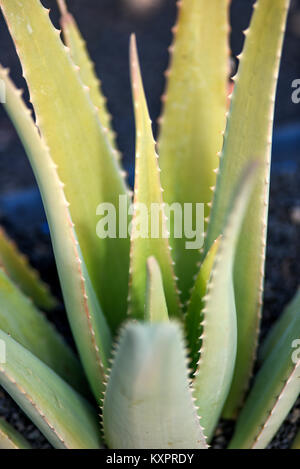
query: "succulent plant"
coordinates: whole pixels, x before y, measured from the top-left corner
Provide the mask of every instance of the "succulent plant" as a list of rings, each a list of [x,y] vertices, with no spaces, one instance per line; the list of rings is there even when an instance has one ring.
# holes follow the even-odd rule
[[[300,431],[299,431],[296,437],[292,446],[292,449],[300,449]]]
[[[289,0],[256,0],[249,30],[245,32],[245,43],[228,108],[229,55],[228,46],[228,2],[221,0],[183,0],[178,3],[178,21],[173,30],[174,34],[157,146],[154,140],[142,82],[135,37],[131,37],[130,50],[131,79],[136,127],[136,158],[134,197],[128,189],[104,97],[80,33],[63,0],[58,1],[62,14],[63,43],[60,31],[55,29],[39,0],[0,0],[0,4],[19,55],[34,111],[34,118],[3,67],[0,74],[6,89],[6,109],[18,132],[30,160],[44,203],[66,309],[80,361],[41,311],[53,308],[56,300],[14,245],[0,232],[0,342],[3,351],[0,367],[0,383],[55,448],[184,448],[207,449],[220,418],[237,419],[234,436],[228,448],[266,448],[298,397],[300,389],[300,293],[289,305],[262,345],[257,361],[259,369],[248,391],[256,357],[262,301],[267,223],[270,161],[275,93]],[[190,233],[176,236],[177,222],[166,209],[173,204],[204,204],[203,229],[199,232],[197,212],[191,214],[196,237],[202,235],[203,248],[189,249]],[[0,419],[0,448],[28,448],[28,443],[5,422]],[[115,232],[105,215],[114,207],[114,221],[130,223],[131,237]],[[153,206],[158,207],[159,234],[149,237],[150,211]],[[107,236],[98,236],[106,223]]]

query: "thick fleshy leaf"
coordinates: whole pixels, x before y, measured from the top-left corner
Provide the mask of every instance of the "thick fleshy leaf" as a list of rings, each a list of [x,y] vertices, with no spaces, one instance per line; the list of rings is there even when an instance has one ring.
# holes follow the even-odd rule
[[[31,301],[21,293],[18,289],[9,279],[4,272],[0,269],[0,329],[9,335],[15,340],[30,351],[50,367],[66,381],[76,389],[81,392],[87,392],[87,387],[82,368],[75,356],[62,337],[55,329],[53,325],[49,322],[44,314],[37,310]]]
[[[179,326],[174,323],[146,324],[136,323],[127,325],[121,335],[104,400],[103,420],[105,439],[109,448],[128,449],[143,449],[147,448],[164,449],[203,449],[207,447],[192,399],[188,378],[188,373],[182,334]]]
[[[31,267],[26,257],[18,251],[17,247],[7,236],[3,229],[0,227],[0,264],[5,270],[9,276],[27,296],[31,298],[38,307],[47,310],[53,309],[57,304],[57,300],[52,295],[48,286],[41,280],[37,271]]]
[[[194,285],[185,318],[185,325],[188,345],[190,352],[192,370],[195,371],[199,359],[201,346],[202,324],[203,319],[202,311],[205,305],[204,300],[210,278],[213,265],[221,237],[219,237],[212,246],[201,266]]]
[[[298,310],[293,324],[283,336],[269,353],[266,358],[256,377],[252,388],[239,417],[233,439],[230,444],[230,448],[255,449],[261,449],[266,448],[273,438],[294,404],[300,393],[300,311]]]
[[[230,211],[223,231],[223,235],[219,242],[205,297],[203,298],[205,305],[202,311],[204,319],[202,323],[203,328],[201,354],[194,380],[194,395],[205,434],[210,441],[222,410],[229,391],[234,370],[237,344],[237,329],[236,312],[233,285],[233,267],[240,230],[253,187],[255,167],[249,166],[239,183],[236,193],[230,206]]]
[[[161,273],[159,266],[155,258],[153,256],[147,259],[147,283],[146,298],[145,317],[146,321],[155,322],[159,322],[168,320],[168,311],[164,291]]]
[[[291,448],[292,449],[298,449],[299,451],[300,447],[300,431],[299,431],[295,439]]]
[[[231,418],[235,416],[246,391],[251,374],[257,345],[262,297],[268,205],[269,178],[273,114],[277,79],[286,18],[289,0],[258,0],[249,29],[246,33],[246,40],[237,75],[225,135],[212,211],[206,241],[206,251],[220,233],[224,222],[224,217],[228,209],[232,194],[232,189],[240,177],[245,164],[255,160],[260,161],[260,168],[256,176],[256,184],[241,234],[236,259],[234,281],[238,323],[238,347],[236,367],[231,392],[224,413],[225,417]]]
[[[33,122],[30,112],[23,103],[19,92],[15,88],[7,75],[7,71],[0,68],[0,76],[6,86],[6,100],[5,107],[11,118],[20,136],[30,161],[40,189],[50,229],[55,257],[69,320],[85,371],[95,395],[98,400],[102,392],[108,357],[110,353],[111,341],[110,333],[89,278],[77,239],[63,190],[63,186],[57,174],[56,166],[53,162],[48,151]]]
[[[108,138],[99,120],[98,112],[91,100],[88,89],[83,86],[77,68],[73,63],[68,50],[62,43],[59,31],[55,30],[50,20],[48,11],[41,5],[40,0],[1,0],[0,4],[22,63],[23,73],[27,81],[39,128],[50,151],[52,159],[58,167],[58,174],[65,187],[66,198],[70,204],[70,214],[75,225],[78,239],[90,278],[110,325],[115,329],[124,318],[126,314],[128,283],[129,251],[129,237],[103,237],[96,228],[98,220],[96,212],[101,214],[102,204],[112,203],[118,217],[119,196],[123,195],[126,199],[127,190]]]
[[[10,450],[15,449],[31,449],[29,443],[24,439],[22,435],[18,432],[10,425],[3,419],[1,417],[0,422],[0,449],[6,449]]]
[[[130,49],[131,75],[136,125],[136,156],[134,202],[134,212],[132,222],[130,262],[129,312],[132,317],[143,319],[144,315],[146,295],[146,284],[147,276],[146,267],[147,259],[151,256],[155,257],[161,270],[166,300],[170,317],[180,317],[180,308],[178,295],[176,287],[176,281],[173,271],[173,265],[169,247],[164,208],[160,183],[159,170],[155,145],[142,82],[138,60],[135,38],[132,35]],[[155,214],[153,208],[157,209]]]
[[[212,198],[212,189],[215,185],[216,175],[214,171],[219,165],[218,153],[222,147],[222,133],[225,127],[227,84],[229,69],[228,30],[228,1],[212,0],[183,0],[178,3],[178,21],[174,28],[174,42],[170,49],[171,63],[167,75],[167,89],[163,100],[164,107],[161,123],[159,146],[162,184],[165,202],[169,204],[176,203],[210,203]],[[179,287],[182,292],[182,300],[187,301],[193,282],[193,278],[197,271],[197,263],[200,259],[199,249],[185,249],[186,237],[178,238],[173,237],[174,230],[172,225],[170,242],[174,250],[175,271],[179,279]],[[209,215],[209,205],[205,206],[205,217]],[[193,207],[193,225],[195,228],[195,207]]]
[[[260,350],[259,357],[260,362],[263,362],[270,354],[277,345],[284,340],[286,335],[294,328],[294,324],[299,320],[300,312],[300,291],[299,289],[295,296],[292,300],[287,306],[283,312],[281,316],[277,321],[269,333],[264,341]]]
[[[57,0],[62,15],[61,22],[64,40],[70,50],[70,53],[73,61],[79,68],[80,77],[84,85],[89,87],[90,95],[91,98],[98,111],[100,121],[107,133],[113,148],[115,148],[115,140],[113,132],[111,128],[111,116],[110,116],[106,106],[106,100],[101,91],[101,84],[95,73],[94,65],[90,58],[85,41],[84,41],[73,16],[68,12],[65,0]]]
[[[97,415],[97,411],[93,409],[87,401],[83,398],[42,362],[6,334],[0,331],[0,338],[6,345],[6,363],[0,365],[0,383],[56,449],[90,449],[101,448],[100,433]]]

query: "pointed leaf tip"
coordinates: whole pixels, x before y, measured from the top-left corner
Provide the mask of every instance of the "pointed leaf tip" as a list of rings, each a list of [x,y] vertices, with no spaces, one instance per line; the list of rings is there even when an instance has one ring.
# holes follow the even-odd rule
[[[163,287],[170,316],[180,316],[181,312],[168,239],[168,234],[160,181],[160,175],[156,150],[140,69],[135,36],[133,34],[130,39],[130,63],[132,90],[136,129],[136,158],[133,214],[131,236],[130,264],[129,313],[132,317],[144,319],[147,282],[147,272],[146,267],[148,258],[154,256],[160,268],[163,282]]]
[[[68,14],[68,12],[65,0],[57,0],[58,6],[60,11],[63,16],[69,15]]]
[[[146,320],[153,322],[168,321],[168,311],[164,291],[160,267],[156,260],[154,256],[150,256],[147,261],[147,284],[146,299],[145,316]]]
[[[186,352],[184,346],[181,328],[174,322],[154,324],[130,323],[123,329],[105,395],[103,416],[106,441],[110,449],[116,448],[121,449],[145,449],[149,448],[166,449],[178,449],[183,448],[206,449],[207,445],[194,406],[189,386],[188,373],[186,366]]]

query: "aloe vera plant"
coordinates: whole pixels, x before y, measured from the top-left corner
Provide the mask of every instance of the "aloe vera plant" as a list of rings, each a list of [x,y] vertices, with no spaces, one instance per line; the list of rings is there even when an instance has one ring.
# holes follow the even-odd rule
[[[56,301],[35,272],[1,230],[0,235],[0,345],[5,353],[0,362],[0,383],[55,448],[184,448],[207,449],[220,418],[237,419],[234,436],[228,448],[266,448],[298,397],[300,390],[300,293],[289,305],[263,344],[258,358],[259,369],[249,392],[249,383],[256,355],[262,300],[267,221],[272,124],[278,71],[289,0],[257,0],[249,29],[245,33],[245,43],[228,108],[228,1],[182,0],[178,3],[178,18],[175,28],[158,142],[154,141],[141,74],[135,37],[130,40],[130,68],[136,128],[136,160],[133,205],[121,166],[120,157],[105,100],[79,30],[64,1],[59,0],[63,40],[39,0],[0,0],[1,7],[19,56],[35,113],[34,118],[3,67],[0,76],[6,87],[6,109],[23,143],[40,189],[47,217],[66,309],[80,359],[73,352],[40,310],[52,309]],[[195,234],[205,244],[190,249],[191,235],[185,231],[181,237],[175,236],[176,220],[167,209],[172,205],[186,208],[185,204],[204,204],[204,220],[201,234],[198,225],[198,212],[191,212],[192,224],[198,226]],[[0,447],[26,449],[30,445],[7,423],[0,419]],[[158,208],[158,236],[149,236],[152,206]],[[106,215],[113,208],[113,220],[118,227],[123,223],[130,225],[130,239],[120,228],[117,234]],[[106,237],[100,235],[106,225]]]

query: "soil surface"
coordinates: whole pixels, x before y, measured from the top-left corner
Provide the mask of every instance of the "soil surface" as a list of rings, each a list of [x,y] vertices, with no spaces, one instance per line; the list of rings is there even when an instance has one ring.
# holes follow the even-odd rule
[[[135,31],[137,35],[142,67],[151,116],[155,123],[160,111],[160,97],[164,88],[163,71],[167,68],[168,58],[167,48],[171,40],[170,30],[176,15],[175,2],[171,0],[157,0],[157,9],[144,12],[128,9],[127,0],[85,0],[83,9],[83,1],[69,0],[70,8],[77,19],[87,41],[105,92],[113,119],[113,125],[118,134],[118,144],[124,156],[124,166],[132,172],[134,140],[133,121],[128,68],[128,40],[130,32]],[[0,222],[38,270],[60,298],[60,290],[48,232],[39,200],[31,191],[35,186],[34,178],[21,145],[12,126],[2,109],[0,109]],[[262,324],[262,338],[266,334],[286,303],[291,299],[300,283],[300,192],[298,175],[300,159],[300,150],[297,150],[292,169],[285,166],[284,162],[290,158],[282,150],[278,157],[283,164],[272,170],[264,310]],[[279,81],[275,121],[275,132],[281,124],[300,123],[300,106],[291,102],[291,82],[296,78],[300,78],[300,0],[294,0],[291,7]],[[50,448],[49,444],[4,391],[0,389],[0,414],[15,426],[30,442],[34,448]],[[240,51],[243,39],[241,32],[247,25],[253,0],[233,0],[231,15],[232,28],[231,43],[234,55]],[[0,17],[0,62],[11,68],[12,76],[18,86],[25,88],[17,57],[3,21]],[[289,448],[300,420],[300,402],[298,402],[269,448]],[[234,428],[231,423],[221,422],[213,443],[213,448],[225,448]],[[48,316],[72,344],[71,334],[62,307]],[[44,5],[52,8],[51,19],[58,26],[58,18],[55,1],[43,1]],[[22,193],[23,205],[16,198],[18,191]]]

